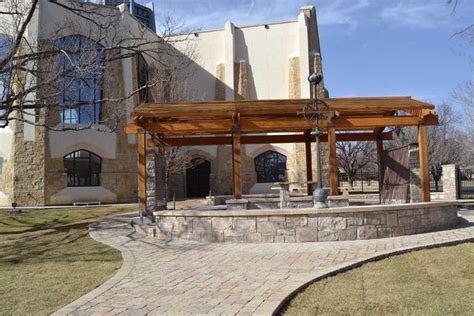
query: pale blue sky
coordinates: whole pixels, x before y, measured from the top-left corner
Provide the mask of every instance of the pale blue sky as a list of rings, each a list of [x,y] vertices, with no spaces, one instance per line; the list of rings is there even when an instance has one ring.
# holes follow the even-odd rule
[[[452,13],[452,7],[447,6],[446,0],[238,0],[154,0],[158,26],[162,17],[168,14],[179,20],[189,29],[207,29],[222,28],[228,19],[238,26],[257,23],[268,23],[285,20],[296,20],[301,5],[316,5],[320,33],[325,81],[332,97],[357,96],[411,95],[416,98],[437,104],[451,100],[452,89],[459,83],[473,77],[473,70],[466,58],[461,54],[472,54],[472,47],[467,46],[459,37],[450,38],[454,32],[474,22],[474,0],[461,0],[456,12]]]

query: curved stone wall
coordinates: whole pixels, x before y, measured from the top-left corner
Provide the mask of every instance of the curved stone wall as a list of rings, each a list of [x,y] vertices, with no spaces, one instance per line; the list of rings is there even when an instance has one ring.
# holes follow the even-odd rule
[[[156,231],[156,237],[166,239],[181,239],[205,242],[247,242],[252,243],[269,242],[300,242],[333,241],[381,238],[414,234],[450,228],[457,225],[457,202],[431,202],[396,205],[383,205],[334,208],[321,210],[313,209],[261,210],[225,211],[165,211],[155,212],[157,226]]]

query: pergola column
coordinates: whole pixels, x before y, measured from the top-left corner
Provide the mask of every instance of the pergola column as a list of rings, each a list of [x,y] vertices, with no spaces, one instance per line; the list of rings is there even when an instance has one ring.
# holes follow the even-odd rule
[[[140,215],[147,215],[146,198],[146,183],[147,179],[146,170],[146,134],[145,130],[141,129],[137,132],[137,141],[138,163],[138,199],[140,211]]]
[[[376,143],[378,170],[378,174],[379,194],[379,203],[381,203],[382,199],[382,194],[383,178],[382,157],[383,152],[384,148],[383,141],[383,132],[382,134],[383,129],[379,129],[381,130],[375,132],[376,134]]]
[[[241,139],[240,128],[238,125],[234,125],[232,132],[232,139],[233,173],[233,179],[234,199],[242,199],[242,190],[241,167]]]
[[[338,195],[338,176],[337,169],[336,146],[336,131],[335,126],[328,126],[329,160],[329,173],[330,179],[329,177],[330,187],[330,195]]]
[[[418,139],[419,149],[420,171],[421,193],[421,202],[430,202],[431,198],[430,197],[430,181],[429,172],[428,151],[427,130],[427,126],[423,125],[418,125]]]
[[[312,184],[310,183],[312,180],[312,157],[311,142],[311,138],[310,131],[305,132],[305,144],[306,164],[306,171],[307,189],[307,193],[308,195],[312,195]]]

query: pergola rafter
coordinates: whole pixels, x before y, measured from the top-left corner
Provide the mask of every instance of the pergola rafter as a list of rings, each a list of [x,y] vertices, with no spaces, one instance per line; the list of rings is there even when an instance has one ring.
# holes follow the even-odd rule
[[[242,198],[242,190],[240,178],[240,144],[287,143],[305,142],[307,151],[307,168],[311,168],[310,143],[315,140],[312,133],[314,126],[298,114],[310,99],[291,99],[289,100],[252,100],[143,104],[137,107],[132,114],[133,123],[126,125],[126,132],[130,134],[148,133],[154,136],[147,143],[142,140],[138,143],[139,147],[161,145],[166,146],[231,145],[233,146],[234,198]],[[438,118],[433,105],[404,96],[398,97],[327,98],[322,100],[328,107],[329,116],[319,125],[324,134],[321,141],[327,141],[329,150],[330,190],[331,194],[337,194],[336,141],[376,141],[378,150],[383,150],[383,140],[391,139],[391,133],[383,131],[387,127],[419,126],[420,161],[422,190],[422,201],[429,201],[429,178],[427,162],[427,154],[426,125],[438,125]],[[140,155],[144,152],[143,148],[139,148],[139,163],[144,162]],[[143,190],[144,185],[139,185],[139,190]],[[308,181],[312,180],[308,172]],[[139,171],[144,168],[139,165]]]

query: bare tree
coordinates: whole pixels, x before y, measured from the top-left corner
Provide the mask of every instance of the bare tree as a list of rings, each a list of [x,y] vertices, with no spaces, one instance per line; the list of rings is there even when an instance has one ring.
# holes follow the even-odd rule
[[[350,188],[352,188],[356,175],[363,170],[370,171],[371,165],[377,164],[375,147],[373,142],[337,142],[336,146],[338,167],[344,171],[347,176]]]
[[[471,23],[467,25],[453,34],[453,36],[461,35],[471,31],[474,29],[474,23]],[[455,13],[458,8],[458,6],[464,1],[460,0],[447,0],[447,4],[452,7],[452,12]]]
[[[449,104],[444,103],[437,107],[439,119],[439,126],[428,126],[428,149],[430,174],[435,183],[436,192],[439,188],[439,184],[442,174],[442,165],[447,164],[462,164],[466,162],[465,134],[459,129],[461,120],[459,115],[455,112]],[[417,131],[416,127],[407,127],[398,131],[397,136],[394,141],[395,146],[404,145],[417,142]]]
[[[183,28],[169,17],[160,28],[160,37],[122,12],[118,8],[92,4],[69,0],[7,0],[2,6],[0,12],[0,24],[6,31],[1,33],[9,34],[0,53],[0,121],[4,127],[12,121],[18,121],[55,130],[77,130],[107,126],[106,130],[112,130],[116,128],[119,121],[126,118],[115,113],[112,105],[140,95],[163,82],[162,76],[168,68],[176,72],[189,66],[193,61],[192,52],[187,53],[174,47],[177,41],[187,40],[187,38],[172,36]],[[116,89],[112,81],[107,79],[114,76],[113,70],[115,65],[126,59],[133,59],[139,56],[143,58],[154,71],[134,89],[125,93],[120,89]],[[35,27],[34,21],[40,3],[61,11],[65,18],[55,27],[55,32],[52,37],[60,40],[42,39],[30,35]],[[110,105],[106,115],[98,115],[94,108]],[[62,115],[62,124],[50,119],[54,113]],[[85,86],[89,86],[94,93],[84,94],[79,91]],[[94,86],[102,84],[104,93],[95,93]],[[81,122],[77,120],[78,115],[88,116]],[[68,36],[80,33],[81,36]]]
[[[159,89],[154,89],[155,93],[152,98],[157,102],[165,103],[172,102],[174,103],[191,99],[199,98],[199,96],[194,95],[194,91],[190,91],[186,83],[192,77],[194,68],[189,64],[186,68],[180,67],[169,67],[165,69],[158,69],[154,70],[159,74]],[[183,147],[169,146],[161,141],[159,138],[155,138],[155,143],[159,144],[162,150],[155,153],[160,154],[164,154],[166,167],[166,175],[165,179],[166,193],[166,197],[170,196],[168,190],[170,181],[173,176],[180,175],[188,169],[195,167],[204,160],[197,158],[191,154],[188,147]],[[194,46],[189,46],[184,50],[192,52],[193,60],[195,60],[199,57],[194,53]],[[177,56],[174,61],[179,65],[186,64],[185,60],[180,62],[180,58],[187,58],[187,56]],[[187,46],[191,41],[179,44]],[[175,22],[171,21],[168,23],[172,24]]]
[[[464,141],[468,163],[474,166],[474,139],[472,136],[474,133],[474,84],[472,79],[470,79],[457,85],[453,92],[453,100],[465,108],[468,125],[467,126],[468,132],[464,134]],[[468,47],[467,53],[460,53],[459,55],[468,61],[469,65],[472,71],[474,64],[474,57],[472,54],[472,48],[474,45],[474,23],[469,23],[454,33],[450,38],[457,37],[461,38]],[[447,0],[447,4],[452,7],[452,12],[454,15],[463,4],[471,5],[467,9],[472,11],[472,4],[470,1],[458,0]]]

